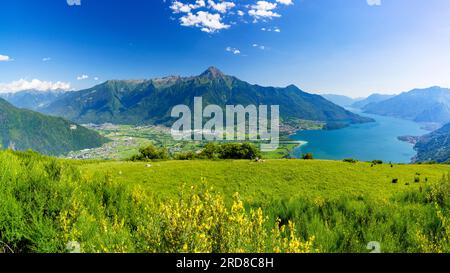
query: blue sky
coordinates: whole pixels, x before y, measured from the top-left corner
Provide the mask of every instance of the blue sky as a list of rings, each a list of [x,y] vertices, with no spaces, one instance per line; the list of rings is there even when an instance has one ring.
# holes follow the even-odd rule
[[[317,93],[338,93],[356,97],[365,96],[373,92],[392,93],[436,85],[450,87],[450,0],[268,0],[264,1],[250,0],[177,1],[165,0],[3,0],[0,20],[0,89],[16,90],[27,87],[80,89],[89,87],[109,79],[137,79],[173,75],[196,75],[213,65],[230,74],[252,83],[277,86],[295,84],[306,91]]]

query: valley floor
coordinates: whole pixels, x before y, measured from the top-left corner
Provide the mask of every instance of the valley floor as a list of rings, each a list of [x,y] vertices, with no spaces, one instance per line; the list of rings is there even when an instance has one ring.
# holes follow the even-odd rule
[[[121,125],[107,124],[97,125],[89,124],[85,127],[96,131],[101,135],[109,139],[110,141],[97,148],[71,152],[64,158],[75,159],[126,160],[132,156],[138,153],[139,148],[144,147],[151,144],[157,146],[162,146],[168,149],[170,154],[175,154],[181,152],[195,152],[201,149],[208,141],[175,141],[170,134],[170,128],[162,126],[143,126]],[[289,157],[294,149],[299,146],[306,144],[305,141],[290,140],[287,136],[282,136],[278,150],[263,153],[264,158],[269,158],[276,159]],[[307,123],[304,120],[300,125],[304,127],[292,127],[291,130],[298,130],[299,128],[318,129],[318,125]]]

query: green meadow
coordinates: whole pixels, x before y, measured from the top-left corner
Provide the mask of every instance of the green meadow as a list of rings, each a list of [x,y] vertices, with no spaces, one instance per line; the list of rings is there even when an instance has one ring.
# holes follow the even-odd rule
[[[175,197],[181,186],[185,184],[189,186],[199,184],[202,178],[206,179],[211,186],[229,198],[238,191],[247,203],[266,203],[273,200],[286,200],[300,198],[312,199],[316,198],[337,199],[344,197],[349,198],[361,198],[383,202],[400,193],[418,189],[428,184],[436,183],[442,176],[450,171],[450,165],[392,165],[388,164],[374,165],[365,162],[353,163],[334,161],[282,159],[284,160],[266,160],[262,162],[256,162],[248,160],[225,160],[209,161],[205,160],[145,162],[102,162],[83,164],[79,167],[84,175],[91,176],[96,173],[107,174],[114,180],[123,183],[142,185],[148,193],[162,198],[169,197]],[[416,176],[422,179],[422,183],[415,183]],[[398,183],[392,183],[392,179],[398,179]]]
[[[265,160],[257,162],[249,160],[208,160],[137,162],[115,161],[79,161],[50,158],[30,152],[1,151],[0,159],[0,252],[70,252],[74,243],[83,252],[368,252],[368,242],[379,241],[382,252],[449,252],[450,165],[400,165],[311,160]]]

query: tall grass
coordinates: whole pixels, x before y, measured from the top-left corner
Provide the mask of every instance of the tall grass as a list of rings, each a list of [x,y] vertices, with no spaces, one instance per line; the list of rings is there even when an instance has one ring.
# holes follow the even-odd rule
[[[66,252],[67,243],[78,242],[83,252],[311,252],[313,239],[302,240],[296,236],[296,227],[292,222],[281,226],[275,221],[271,224],[272,228],[266,230],[267,218],[260,209],[246,211],[237,194],[231,207],[227,207],[221,196],[210,191],[207,187],[189,189],[176,200],[157,203],[143,192],[139,187],[113,181],[109,176],[82,177],[77,169],[70,164],[51,158],[46,158],[32,152],[20,153],[7,151],[0,153],[0,228],[0,242],[11,252]]]
[[[314,200],[302,199],[275,201],[263,207],[272,219],[280,219],[284,222],[293,220],[299,228],[299,232],[302,237],[314,236],[316,245],[325,252],[365,252],[368,242],[375,241],[380,243],[383,252],[450,252],[449,196],[450,182],[449,176],[445,176],[440,183],[426,187],[420,191],[414,190],[395,195],[392,199],[384,203],[376,202],[362,197],[356,198],[341,198],[334,200],[325,200],[319,197]]]
[[[3,151],[0,155],[0,252],[67,252],[67,244],[74,241],[79,243],[82,252],[318,252],[367,252],[366,246],[369,241],[379,241],[383,251],[402,252],[449,252],[449,177],[443,178],[441,182],[416,190],[400,193],[385,202],[371,201],[361,197],[328,200],[323,198],[309,199],[275,200],[269,203],[253,204],[244,204],[237,193],[230,204],[224,201],[224,196],[205,185],[183,189],[178,197],[167,200],[158,200],[149,195],[142,184],[118,182],[107,175],[95,174],[82,174],[76,164],[47,157],[31,152],[19,152]]]

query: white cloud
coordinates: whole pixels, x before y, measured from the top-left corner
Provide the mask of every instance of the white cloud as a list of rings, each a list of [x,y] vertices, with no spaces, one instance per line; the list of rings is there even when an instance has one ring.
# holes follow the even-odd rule
[[[281,29],[279,27],[267,28],[264,27],[260,29],[263,31],[270,32],[275,32],[280,33],[281,31]]]
[[[4,55],[0,55],[0,62],[5,62],[13,60],[8,56]]]
[[[277,8],[277,4],[275,3],[270,2],[266,1],[259,1],[255,4],[257,5],[252,5],[250,10],[248,12],[249,15],[253,17],[257,20],[262,18],[267,19],[271,19],[277,17],[281,17],[281,15],[273,11],[273,10]]]
[[[276,0],[276,2],[284,5],[293,5],[293,1],[291,0]]]
[[[94,80],[97,81],[99,80],[99,77],[94,77]]]
[[[261,21],[266,22],[271,19],[282,17],[278,10],[282,6],[293,6],[294,0],[254,0],[248,1],[226,0],[163,0],[164,2],[169,3],[169,7],[172,12],[170,20],[178,20],[181,26],[192,27],[198,27],[202,32],[215,33],[230,28],[235,25],[242,24],[246,24],[250,22],[257,23]],[[249,20],[245,16],[249,16],[253,20]]]
[[[29,81],[22,79],[9,83],[0,83],[0,93],[7,93],[11,92],[12,93],[25,90],[31,90],[31,89],[40,91],[61,90],[70,90],[70,83],[62,82],[55,82],[43,81],[36,79]]]
[[[216,3],[212,0],[208,0],[208,3],[209,7],[221,13],[225,13],[230,9],[234,8],[236,5],[236,4],[232,2],[228,2],[224,1],[222,2]]]
[[[189,13],[193,10],[207,6],[204,0],[198,0],[193,4],[183,3],[179,1],[173,1],[172,5],[170,7],[174,13]]]
[[[52,61],[51,60],[51,58],[49,57],[45,57],[41,60],[44,62]]]
[[[81,6],[81,0],[66,0],[67,4],[70,6]]]
[[[89,76],[87,75],[81,75],[77,77],[77,80],[85,80],[89,78]]]
[[[373,6],[380,6],[382,4],[381,1],[382,0],[366,0],[368,5]]]
[[[235,55],[237,55],[241,54],[241,51],[239,49],[231,47],[227,47],[225,50],[228,52],[230,52]]]
[[[186,15],[181,17],[180,20],[182,26],[194,26],[200,28],[202,32],[213,33],[223,29],[227,29],[231,26],[226,24],[222,23],[222,18],[220,14],[214,14],[207,12],[203,11],[199,11],[195,14],[189,13]]]
[[[251,45],[256,48],[258,48],[262,50],[265,50],[267,48],[263,45],[255,44]]]

